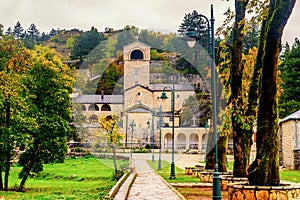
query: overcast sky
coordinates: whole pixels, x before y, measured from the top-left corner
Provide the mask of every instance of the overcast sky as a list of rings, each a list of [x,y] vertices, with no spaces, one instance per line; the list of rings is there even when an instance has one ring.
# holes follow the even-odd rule
[[[195,10],[209,17],[210,15],[210,4],[214,4],[216,27],[220,26],[224,18],[223,14],[230,6],[233,10],[233,0],[229,2],[220,0],[0,0],[0,24],[4,25],[5,30],[9,27],[14,27],[18,20],[24,29],[28,28],[30,24],[34,23],[41,32],[49,32],[52,28],[67,29],[77,28],[81,30],[89,30],[92,26],[96,27],[99,31],[104,31],[105,27],[110,27],[114,29],[120,29],[127,25],[133,25],[141,29],[152,29],[176,32],[182,22],[184,15]],[[300,23],[298,22],[300,18],[300,3],[298,1],[289,20],[284,32],[283,42],[293,43],[295,37],[300,38]]]

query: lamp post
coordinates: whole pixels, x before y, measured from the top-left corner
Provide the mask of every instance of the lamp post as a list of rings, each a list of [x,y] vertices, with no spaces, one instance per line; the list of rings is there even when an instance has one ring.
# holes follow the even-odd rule
[[[172,124],[172,153],[171,170],[169,179],[176,179],[175,169],[174,152],[174,131],[175,115],[175,110],[174,106],[175,102],[174,101],[175,93],[174,82],[172,88],[168,86],[164,88],[162,94],[160,98],[163,100],[168,99],[168,98],[164,90],[168,88],[171,89],[171,104],[172,120],[173,121]]]
[[[200,39],[204,35],[207,25],[207,30],[208,38],[211,48],[207,48],[211,50],[211,60],[210,64],[211,68],[212,86],[212,105],[213,127],[214,140],[215,156],[215,166],[213,176],[213,199],[221,199],[221,195],[220,178],[218,170],[218,157],[217,132],[216,128],[217,120],[217,108],[216,99],[217,101],[216,92],[216,77],[215,58],[215,54],[214,31],[214,21],[215,21],[213,13],[213,5],[211,5],[211,16],[210,23],[206,16],[200,14],[193,17],[191,20],[189,28],[187,30],[186,36],[193,39],[193,41],[188,43],[190,47],[193,43]],[[198,22],[197,26],[197,30],[193,21],[193,20],[197,18],[200,18]]]
[[[159,135],[159,151],[158,166],[158,170],[161,170],[161,153],[162,147],[161,149],[162,145],[161,141],[162,137],[162,129],[161,131],[162,123],[162,107],[160,104],[159,117],[159,132],[160,130]]]
[[[136,125],[134,121],[133,119],[130,125],[131,129],[132,129],[131,138],[131,142],[130,157],[130,167],[132,171],[132,144],[133,138],[134,128]]]
[[[151,137],[151,141],[152,155],[152,162],[154,162],[154,120],[155,114],[153,111],[152,115],[151,130],[151,134],[152,132]],[[147,123],[148,127],[150,125],[150,121],[148,121]]]
[[[152,143],[152,162],[154,162],[154,143],[155,139],[154,132],[154,120],[155,114],[153,111],[152,116],[152,141],[151,139]]]

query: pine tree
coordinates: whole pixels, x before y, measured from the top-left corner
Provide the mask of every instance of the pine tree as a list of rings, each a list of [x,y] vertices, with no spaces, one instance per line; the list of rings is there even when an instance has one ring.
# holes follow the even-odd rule
[[[35,24],[31,24],[27,31],[30,37],[32,38],[33,42],[37,42],[40,35],[40,32],[37,28]]]
[[[280,118],[283,118],[293,113],[300,109],[300,78],[299,80],[300,74],[300,41],[297,39],[295,39],[295,42],[291,49],[292,50],[286,50],[283,56],[283,61],[279,67],[280,71],[281,71],[280,76],[280,77],[282,81],[282,88],[283,92],[280,96],[279,101],[279,114]]]
[[[24,29],[22,27],[19,21],[18,21],[14,27],[13,32],[13,34],[16,39],[20,39],[22,37]]]

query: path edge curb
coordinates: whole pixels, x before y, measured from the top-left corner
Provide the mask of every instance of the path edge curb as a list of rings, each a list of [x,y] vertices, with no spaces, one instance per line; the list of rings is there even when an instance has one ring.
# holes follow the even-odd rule
[[[156,175],[167,185],[170,189],[174,191],[181,200],[186,200],[186,198],[178,191],[169,183],[163,178],[154,170],[153,170]]]

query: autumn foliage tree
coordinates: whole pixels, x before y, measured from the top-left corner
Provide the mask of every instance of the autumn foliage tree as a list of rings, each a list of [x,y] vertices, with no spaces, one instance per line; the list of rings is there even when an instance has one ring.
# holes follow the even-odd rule
[[[66,145],[67,139],[72,131],[69,123],[71,120],[71,100],[69,95],[72,91],[73,83],[73,79],[70,74],[69,67],[63,63],[56,53],[48,47],[36,46],[32,53],[32,65],[27,74],[27,80],[25,85],[30,92],[30,104],[29,113],[30,117],[35,119],[35,124],[26,128],[25,152],[21,154],[19,163],[23,167],[19,175],[22,179],[18,189],[23,191],[27,178],[31,172],[37,173],[43,170],[43,164],[59,162],[63,162],[67,149]]]
[[[105,137],[105,139],[109,148],[112,150],[113,156],[115,173],[115,177],[118,179],[121,175],[118,169],[117,165],[117,161],[116,148],[121,145],[122,140],[124,137],[123,133],[119,126],[120,119],[118,115],[112,114],[113,115],[103,116],[99,117],[98,121],[99,121],[100,128]]]
[[[11,161],[14,157],[16,148],[25,137],[23,131],[27,124],[30,124],[31,119],[27,115],[29,106],[28,101],[28,91],[24,84],[27,71],[30,64],[30,53],[19,40],[15,40],[12,36],[3,36],[0,40],[0,117],[0,190],[8,190],[9,173],[10,171]],[[2,176],[4,173],[4,182]]]
[[[71,104],[69,94],[72,90],[73,84],[73,79],[70,73],[68,66],[64,65],[56,53],[48,47],[36,46],[34,50],[30,50],[26,49],[21,41],[10,35],[0,38],[0,131],[0,190],[8,190],[8,184],[11,162],[18,162],[23,167],[19,175],[22,180],[19,186],[19,190],[24,190],[26,181],[30,173],[42,171],[44,163],[62,162],[64,160],[66,151],[66,139],[70,132],[69,123],[71,119]],[[17,153],[20,148],[26,150],[20,155]]]

